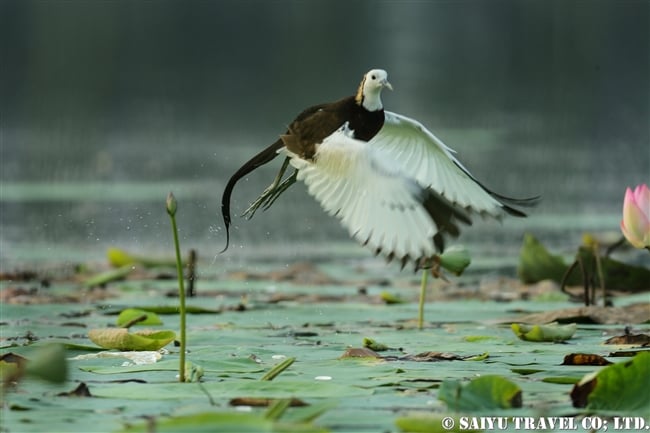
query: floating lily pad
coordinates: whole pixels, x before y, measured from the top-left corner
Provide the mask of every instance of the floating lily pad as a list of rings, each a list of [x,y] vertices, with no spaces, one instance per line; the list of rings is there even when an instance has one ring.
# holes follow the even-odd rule
[[[157,331],[146,330],[130,333],[127,329],[121,328],[108,328],[106,329],[93,329],[88,332],[88,336],[95,344],[106,349],[114,349],[123,351],[130,350],[136,350],[140,351],[147,350],[158,350],[165,346],[174,340],[176,336],[174,332],[169,330]]]
[[[132,255],[124,250],[116,248],[108,248],[107,253],[107,259],[112,266],[117,268],[129,265],[141,265],[147,267],[174,267],[176,263],[174,259],[159,259],[148,257]]]
[[[573,336],[578,326],[574,323],[566,325],[551,324],[541,325],[532,325],[513,323],[511,327],[514,333],[521,339],[526,341],[541,342],[556,342],[568,340]]]
[[[300,422],[295,423],[270,420],[258,414],[246,413],[223,413],[207,412],[180,416],[170,419],[157,420],[144,422],[130,427],[122,431],[124,433],[147,432],[153,429],[158,432],[170,432],[189,431],[197,433],[203,432],[208,433],[219,431],[233,433],[269,433],[280,432],[327,433],[326,429],[307,423]]]
[[[589,410],[596,411],[604,410],[625,413],[645,412],[647,414],[650,409],[650,390],[648,386],[650,382],[650,350],[638,354],[631,360],[610,365],[598,372],[587,375],[579,383],[575,385],[571,393],[572,402],[575,407],[585,407]]]
[[[449,409],[456,411],[486,411],[498,409],[517,408],[522,406],[522,393],[520,388],[512,382],[500,376],[492,375],[487,375],[475,379],[466,384],[462,384],[459,380],[447,380],[442,383],[439,390],[438,398],[446,403]]]
[[[475,433],[481,430],[468,429],[461,426],[456,417],[427,416],[419,415],[415,415],[413,416],[407,416],[396,419],[395,423],[402,432],[415,433],[457,433],[462,432]]]
[[[84,281],[84,286],[91,288],[99,286],[103,286],[111,282],[124,279],[129,274],[136,268],[132,265],[128,264],[115,269],[100,273],[90,277]]]
[[[363,347],[372,350],[376,352],[389,350],[390,348],[386,345],[382,343],[380,343],[375,340],[370,338],[364,337],[363,342]]]
[[[136,325],[148,326],[157,325],[161,325],[164,323],[162,321],[156,313],[134,308],[129,308],[122,311],[119,315],[116,321],[117,326],[124,327],[128,327],[129,324]],[[137,320],[143,317],[145,318],[141,320]]]

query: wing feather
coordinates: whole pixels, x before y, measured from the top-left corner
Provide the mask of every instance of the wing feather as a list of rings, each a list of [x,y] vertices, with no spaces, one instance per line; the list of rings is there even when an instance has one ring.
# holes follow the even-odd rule
[[[464,166],[453,155],[454,151],[446,145],[417,121],[391,112],[385,111],[385,125],[374,138],[370,140],[369,145],[382,151],[385,155],[393,160],[403,171],[411,176],[423,187],[433,189],[454,204],[474,212],[491,215],[498,218],[504,213],[503,204],[479,183],[474,178]]]
[[[319,145],[313,160],[306,160],[292,154],[291,164],[298,169],[298,179],[306,183],[309,193],[316,198],[327,212],[338,217],[353,238],[376,252],[380,252],[390,258],[396,257],[405,260],[432,256],[437,251],[432,238],[441,230],[423,204],[426,195],[424,189],[394,166],[390,159],[370,147],[369,143],[353,139],[343,131],[339,130],[327,138]]]

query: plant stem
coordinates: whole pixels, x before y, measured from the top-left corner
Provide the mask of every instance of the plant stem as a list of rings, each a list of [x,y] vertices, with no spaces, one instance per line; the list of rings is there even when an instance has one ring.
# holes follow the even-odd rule
[[[173,235],[175,249],[177,273],[179,286],[179,303],[180,325],[180,354],[179,377],[179,382],[185,382],[185,364],[186,342],[186,320],[185,297],[183,267],[180,251],[177,226],[175,216],[177,208],[177,203],[172,193],[170,192],[167,199],[167,211],[171,220]]]
[[[290,366],[293,364],[296,358],[294,357],[290,357],[272,367],[260,380],[263,381],[271,381]]]
[[[419,303],[418,316],[418,329],[423,330],[424,314],[424,308],[427,282],[428,278],[428,269],[424,268],[422,272],[424,273],[422,275],[421,286]]]

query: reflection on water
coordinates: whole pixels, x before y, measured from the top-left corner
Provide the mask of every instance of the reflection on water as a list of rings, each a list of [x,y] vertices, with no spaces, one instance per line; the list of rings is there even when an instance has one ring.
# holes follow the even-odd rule
[[[225,242],[219,208],[220,194],[230,174],[255,152],[271,143],[302,107],[354,93],[360,76],[371,67],[385,67],[396,90],[384,96],[386,108],[419,119],[459,153],[459,159],[490,188],[509,196],[543,195],[543,201],[528,220],[505,219],[503,224],[477,221],[461,238],[483,257],[515,255],[524,231],[530,230],[564,251],[572,251],[583,230],[617,231],[624,187],[650,181],[648,12],[645,2],[602,1],[597,6],[577,1],[555,2],[461,2],[243,2],[233,1],[132,3],[114,2],[44,2],[3,1],[0,16],[13,18],[0,27],[3,54],[0,107],[1,184],[0,191],[0,259],[5,262],[14,258],[101,255],[108,244],[156,251],[169,248],[170,234],[163,201],[171,189],[179,201],[179,224],[184,247],[197,246],[208,256],[216,255]],[[369,256],[297,185],[270,209],[249,221],[235,219],[228,258],[263,256],[271,258],[340,255]],[[234,212],[240,212],[274,177],[279,161],[243,180],[234,191]]]

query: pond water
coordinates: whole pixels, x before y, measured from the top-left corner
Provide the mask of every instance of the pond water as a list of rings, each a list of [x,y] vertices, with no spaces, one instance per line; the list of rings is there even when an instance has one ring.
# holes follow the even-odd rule
[[[530,231],[561,252],[572,253],[584,231],[617,232],[625,187],[650,181],[648,4],[610,1],[584,7],[584,2],[500,2],[487,5],[483,2],[250,2],[226,1],[178,3],[62,2],[2,2],[0,38],[3,50],[1,114],[0,260],[6,265],[26,260],[101,258],[109,245],[154,254],[171,250],[171,234],[164,206],[166,194],[172,190],[179,201],[178,220],[183,248],[198,248],[202,256],[220,261],[324,259],[335,257],[370,257],[370,253],[355,244],[333,218],[326,216],[300,185],[295,186],[268,211],[249,221],[235,218],[229,253],[218,256],[225,239],[220,213],[220,195],[229,176],[254,153],[271,143],[301,109],[354,92],[362,74],[373,66],[387,69],[395,91],[384,96],[385,108],[420,120],[457,152],[460,160],[489,187],[508,196],[542,195],[543,201],[525,221],[509,218],[500,223],[478,221],[461,237],[476,259],[514,261],[524,232]],[[279,160],[244,179],[233,193],[233,212],[240,213],[274,177]]]

